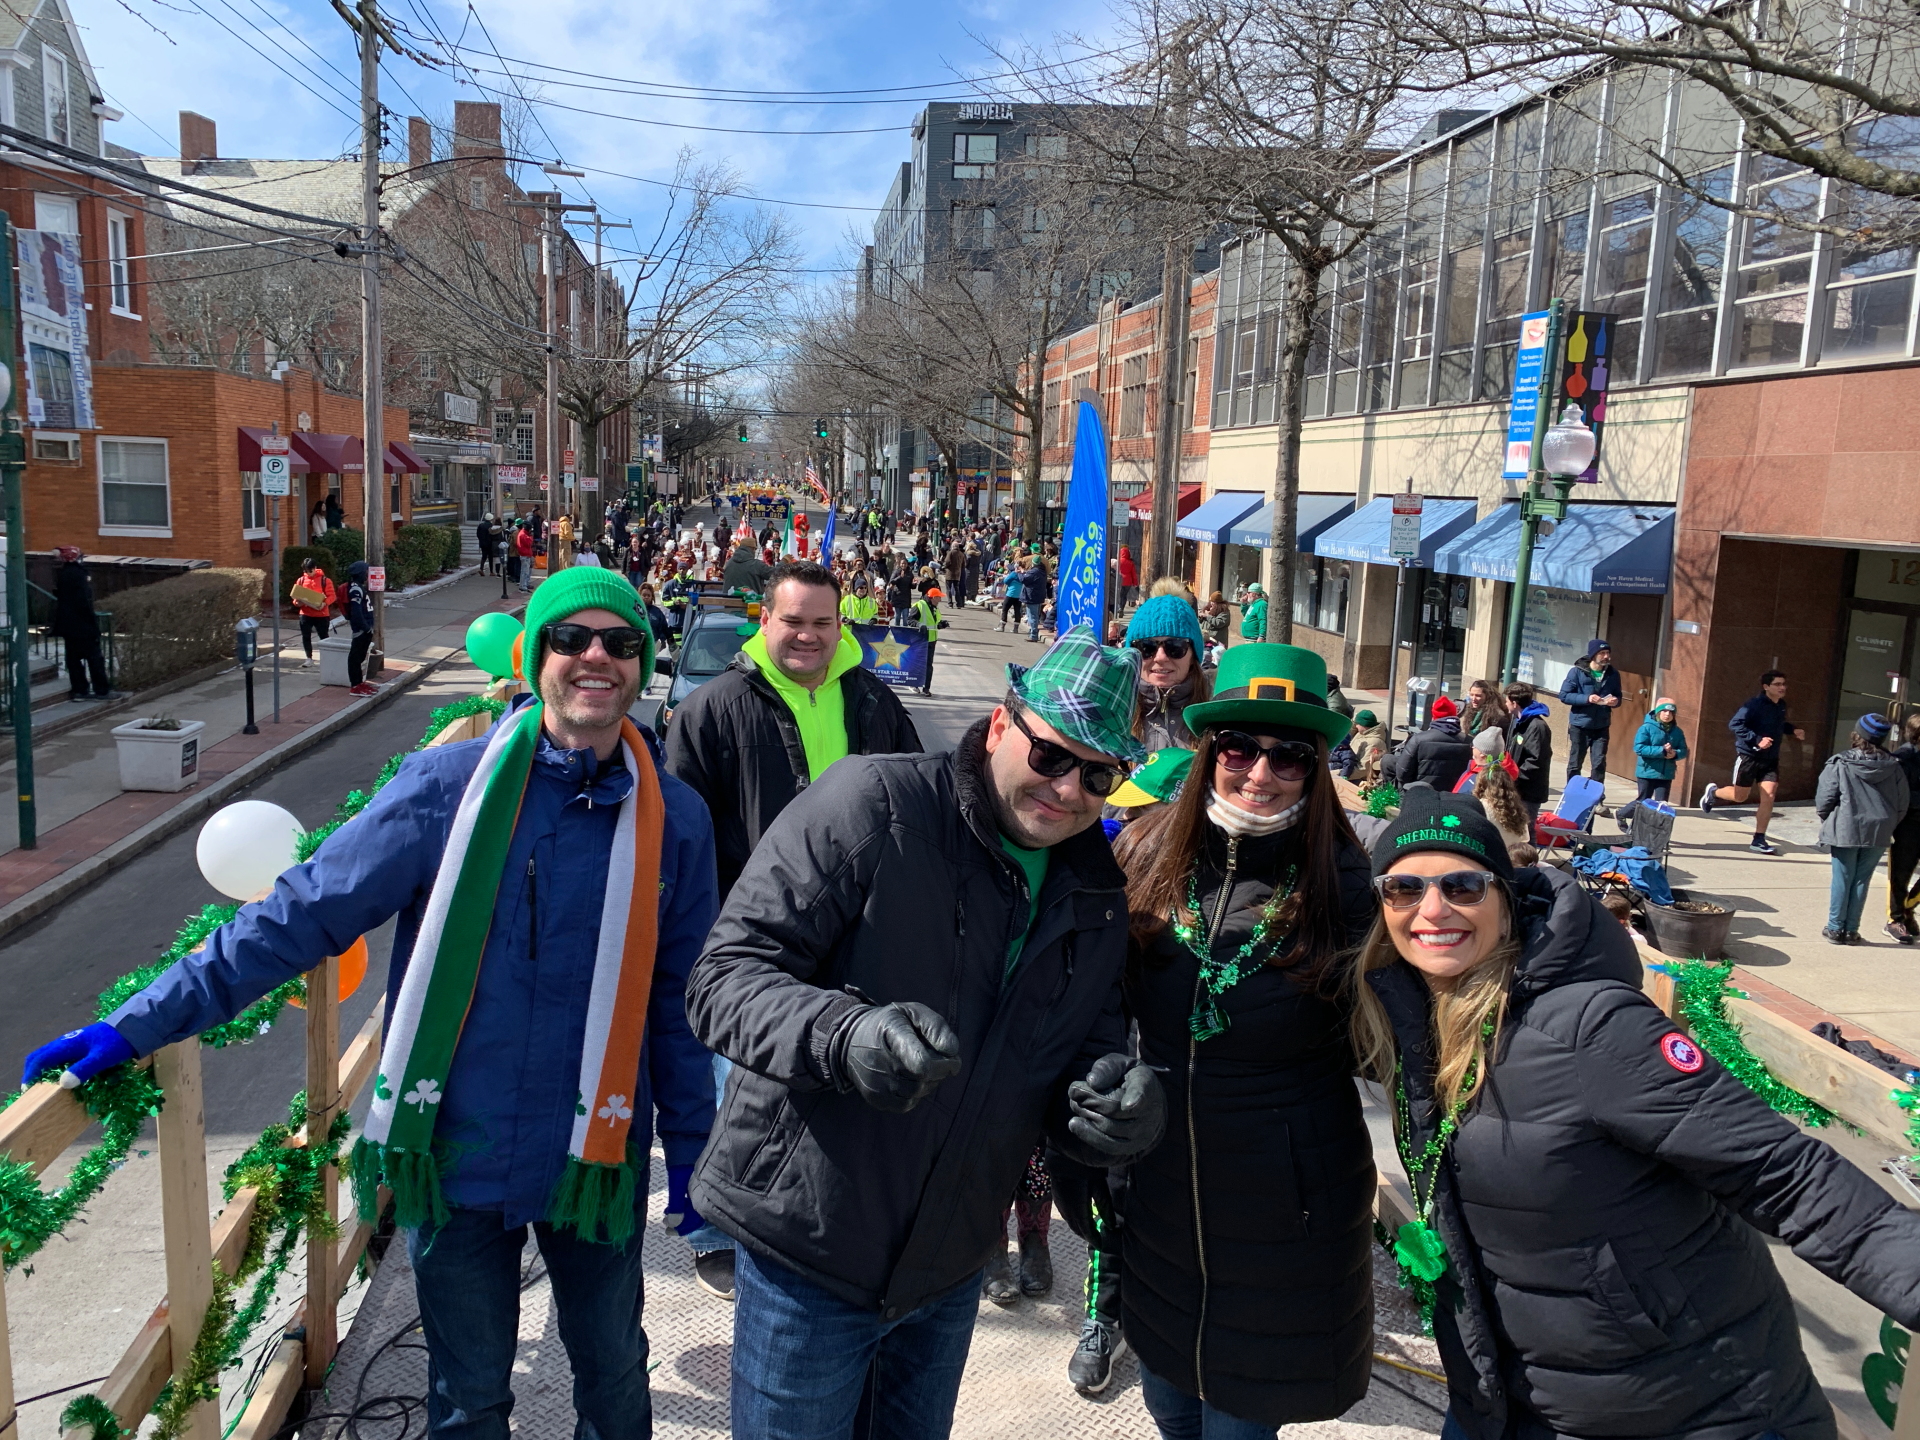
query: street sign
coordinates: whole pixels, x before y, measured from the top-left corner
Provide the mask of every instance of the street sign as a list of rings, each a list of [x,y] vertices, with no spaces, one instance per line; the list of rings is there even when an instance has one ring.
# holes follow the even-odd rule
[[[1116,529],[1125,528],[1129,521],[1129,510],[1131,502],[1130,497],[1112,500],[1111,509],[1111,523]]]
[[[1503,479],[1525,479],[1529,475],[1533,434],[1539,401],[1539,386],[1545,362],[1545,352],[1550,313],[1542,311],[1522,316],[1511,397]]]
[[[368,572],[368,589],[375,593],[383,593],[386,588],[386,570],[384,566],[370,566]]]
[[[549,478],[544,474],[540,477],[539,484],[539,489],[543,492],[548,492],[550,488]]]
[[[576,474],[570,467],[563,472],[563,485],[568,488],[574,487],[576,481]]]
[[[574,471],[576,460],[576,451],[571,448],[565,448],[563,452],[563,471]]]
[[[286,454],[267,453],[264,448],[260,458],[260,490],[262,495],[272,497],[284,497],[290,495],[290,460]]]
[[[1399,494],[1391,497],[1392,512],[1390,524],[1389,553],[1394,559],[1414,559],[1418,557],[1420,546],[1424,497],[1418,494]]]

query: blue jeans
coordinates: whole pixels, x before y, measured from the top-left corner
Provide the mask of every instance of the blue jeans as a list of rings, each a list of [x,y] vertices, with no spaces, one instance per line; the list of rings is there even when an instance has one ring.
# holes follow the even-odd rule
[[[408,1231],[408,1248],[429,1356],[428,1428],[432,1440],[507,1440],[513,1403],[510,1376],[517,1344],[524,1226],[505,1228],[499,1212],[457,1209],[438,1231]],[[559,1329],[574,1377],[575,1440],[649,1440],[652,1434],[647,1338],[642,1327],[643,1290],[641,1248],[637,1238],[623,1250],[582,1241],[541,1222],[531,1226],[548,1270]]]
[[[944,1440],[948,1436],[979,1305],[980,1279],[977,1273],[903,1317],[887,1321],[876,1311],[841,1300],[791,1270],[739,1248],[736,1258],[736,1300],[732,1358],[731,1405],[732,1440],[891,1440]]]
[[[731,1237],[709,1223],[704,1223],[685,1237],[697,1256],[735,1248]],[[715,1086],[716,1114],[723,1103],[727,1076],[732,1068],[731,1062],[716,1053],[711,1059]]]
[[[1831,878],[1828,929],[1846,932],[1857,932],[1862,919],[1869,883],[1886,847],[1860,846],[1847,847],[1831,846]]]
[[[1195,1396],[1189,1395],[1153,1373],[1142,1363],[1140,1367],[1143,1401],[1164,1440],[1275,1440],[1277,1428],[1229,1415]]]
[[[1467,1440],[1467,1433],[1453,1410],[1449,1408],[1443,1424],[1439,1440]],[[1529,1440],[1535,1436],[1544,1437],[1553,1433],[1539,1425],[1536,1418],[1534,1426],[1521,1440]],[[1753,1440],[1783,1440],[1778,1431],[1769,1430],[1753,1437]],[[1515,1426],[1510,1422],[1507,1430],[1510,1435],[1515,1434]]]

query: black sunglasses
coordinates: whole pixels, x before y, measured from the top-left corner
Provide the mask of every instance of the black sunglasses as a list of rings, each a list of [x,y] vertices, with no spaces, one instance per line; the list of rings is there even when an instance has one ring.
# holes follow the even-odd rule
[[[1164,653],[1168,658],[1176,661],[1187,658],[1193,651],[1191,640],[1179,637],[1159,637],[1134,640],[1131,644],[1144,660],[1151,660],[1157,652]]]
[[[571,622],[552,622],[542,628],[541,635],[547,646],[555,653],[571,657],[588,652],[597,636],[609,658],[619,660],[636,660],[644,653],[646,638],[640,629],[624,625],[599,629]]]
[[[1373,884],[1385,907],[1400,910],[1413,908],[1421,904],[1429,885],[1438,885],[1443,900],[1449,905],[1459,908],[1476,906],[1484,901],[1496,877],[1485,870],[1462,870],[1435,876],[1412,874],[1387,874],[1374,879]]]
[[[1015,710],[1009,709],[1008,716],[1012,723],[1029,741],[1028,765],[1038,774],[1049,779],[1061,778],[1077,768],[1081,771],[1081,785],[1092,796],[1104,798],[1117,789],[1127,773],[1126,767],[1110,763],[1083,759],[1057,743],[1035,736]]]
[[[1250,770],[1264,757],[1274,778],[1289,781],[1304,780],[1319,763],[1318,751],[1314,746],[1298,741],[1282,740],[1267,745],[1248,733],[1228,730],[1220,732],[1214,737],[1215,755],[1227,770],[1238,773]]]

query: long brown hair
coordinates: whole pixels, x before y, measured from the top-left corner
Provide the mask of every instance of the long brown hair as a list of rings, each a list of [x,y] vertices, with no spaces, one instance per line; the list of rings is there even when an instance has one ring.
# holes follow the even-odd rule
[[[1199,650],[1190,654],[1191,666],[1188,678],[1191,684],[1191,692],[1186,704],[1190,706],[1205,703],[1212,698],[1212,681],[1200,662],[1201,658]],[[1136,703],[1132,732],[1136,739],[1145,739],[1146,709],[1144,705]]]
[[[1212,791],[1217,725],[1201,731],[1198,750],[1180,796],[1125,828],[1115,855],[1126,875],[1131,937],[1143,948],[1167,927],[1171,915],[1186,908],[1187,880],[1206,840],[1206,798]],[[1293,893],[1275,911],[1276,927],[1292,936],[1285,950],[1270,956],[1268,963],[1295,973],[1306,988],[1321,987],[1341,947],[1337,926],[1342,912],[1338,858],[1342,842],[1358,847],[1358,842],[1339,800],[1327,764],[1328,746],[1324,737],[1312,735],[1318,761],[1306,781],[1302,871]]]

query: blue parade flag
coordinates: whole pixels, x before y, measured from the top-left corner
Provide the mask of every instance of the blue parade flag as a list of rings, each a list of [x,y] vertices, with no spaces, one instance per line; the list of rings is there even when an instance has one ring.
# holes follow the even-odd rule
[[[820,563],[831,565],[833,558],[837,516],[836,510],[829,505],[826,521],[821,534],[818,554],[816,558]]]
[[[1076,624],[1087,623],[1102,639],[1108,576],[1107,531],[1109,513],[1107,452],[1103,428],[1096,406],[1083,400],[1079,407],[1056,593],[1056,633],[1063,635]]]
[[[923,631],[916,627],[854,624],[847,627],[861,646],[861,666],[891,687],[918,690],[930,684],[930,649]]]

